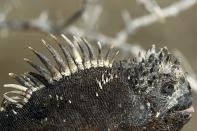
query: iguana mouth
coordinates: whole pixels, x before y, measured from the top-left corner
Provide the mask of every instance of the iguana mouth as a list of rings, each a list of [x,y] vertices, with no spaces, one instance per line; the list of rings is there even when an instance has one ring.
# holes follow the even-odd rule
[[[192,113],[196,112],[195,111],[194,107],[192,105],[188,108],[180,111],[178,112],[183,113],[189,114],[189,118],[193,117],[192,116]]]
[[[194,108],[195,107],[191,106],[190,107],[186,109],[181,111],[182,112],[186,112],[191,113],[195,112]]]
[[[192,106],[194,105],[191,105],[186,108],[178,111],[175,111],[182,116],[183,116],[184,119],[188,120],[192,117],[192,113],[196,112],[195,111],[194,107]]]

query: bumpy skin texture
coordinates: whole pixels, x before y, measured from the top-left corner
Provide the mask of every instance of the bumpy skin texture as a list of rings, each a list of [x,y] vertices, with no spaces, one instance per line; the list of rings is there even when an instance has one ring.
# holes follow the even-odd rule
[[[5,108],[0,114],[0,130],[5,131],[77,131],[157,131],[179,131],[187,123],[190,118],[190,113],[181,111],[188,108],[192,105],[191,89],[185,75],[180,66],[178,61],[171,56],[164,47],[159,53],[149,52],[144,58],[140,58],[132,61],[124,61],[114,62],[113,67],[93,67],[89,69],[81,70],[69,76],[67,76],[55,82],[50,83],[41,75],[34,73],[29,73],[42,82],[46,87],[34,92],[29,100],[22,108],[18,108],[15,104],[7,104],[3,103]]]

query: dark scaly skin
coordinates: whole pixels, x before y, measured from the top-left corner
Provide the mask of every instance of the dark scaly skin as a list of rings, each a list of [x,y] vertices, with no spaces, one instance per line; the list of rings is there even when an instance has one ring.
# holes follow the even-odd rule
[[[190,118],[190,113],[180,111],[189,108],[192,104],[191,89],[184,75],[182,75],[177,78],[173,71],[175,69],[180,69],[178,61],[172,61],[173,66],[170,72],[163,73],[159,72],[161,62],[167,59],[165,55],[157,58],[153,56],[139,62],[133,62],[127,61],[115,62],[112,68],[104,67],[100,67],[92,68],[80,71],[70,76],[64,78],[59,81],[50,84],[41,76],[35,73],[29,73],[33,76],[43,82],[46,87],[33,93],[28,103],[25,104],[21,109],[12,104],[6,105],[6,110],[0,113],[0,130],[5,131],[85,131],[165,131],[179,131],[187,123]],[[174,86],[179,83],[178,87],[182,93],[184,94],[177,98],[178,103],[168,110],[165,103],[169,103],[167,98],[172,96],[175,91]],[[13,108],[18,113],[16,114],[12,113]],[[151,91],[147,91],[149,87],[153,87]],[[157,116],[157,112],[161,112],[159,116]],[[100,87],[99,82],[101,82],[102,87]]]

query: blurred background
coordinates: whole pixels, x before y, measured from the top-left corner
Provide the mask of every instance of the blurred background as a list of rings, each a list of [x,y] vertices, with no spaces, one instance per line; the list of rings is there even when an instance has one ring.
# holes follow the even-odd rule
[[[178,16],[171,18],[166,19],[165,22],[155,23],[147,27],[141,28],[134,33],[129,36],[128,43],[137,43],[145,49],[148,49],[153,44],[155,44],[159,50],[160,47],[167,46],[170,51],[177,49],[181,51],[185,56],[191,65],[195,73],[197,73],[197,5],[194,6],[185,11],[181,12]],[[19,74],[32,70],[23,60],[24,57],[28,58],[34,61],[38,61],[31,51],[29,51],[27,47],[30,46],[42,52],[46,52],[45,46],[44,48],[39,39],[44,38],[48,39],[44,33],[35,31],[10,30],[2,29],[0,39],[0,95],[0,100],[2,100],[2,94],[9,89],[3,88],[2,84],[9,83],[15,83],[15,81],[8,77],[8,72],[13,72]],[[48,11],[49,19],[53,21],[59,20],[63,20],[69,17],[81,7],[81,1],[77,0],[41,0],[43,1],[35,0],[22,0],[18,3],[14,3],[12,10],[7,17],[7,19],[12,20],[33,19],[38,17],[42,11]],[[125,28],[125,26],[121,16],[121,12],[123,9],[127,9],[132,17],[132,19],[148,14],[148,12],[142,8],[137,4],[135,0],[102,0],[101,3],[103,10],[96,28],[101,33],[112,37],[123,28]],[[184,127],[183,131],[195,131],[197,127],[196,123],[197,119],[197,113],[193,113],[193,116],[190,122]],[[158,2],[161,7],[166,7],[176,0],[170,0],[166,1],[162,0],[158,0]],[[193,100],[194,106],[197,110],[197,93],[193,93]],[[3,8],[3,5],[9,1],[7,0],[0,0],[0,8]],[[77,21],[76,25],[81,25],[80,21]],[[14,2],[14,0],[9,0],[10,3]]]

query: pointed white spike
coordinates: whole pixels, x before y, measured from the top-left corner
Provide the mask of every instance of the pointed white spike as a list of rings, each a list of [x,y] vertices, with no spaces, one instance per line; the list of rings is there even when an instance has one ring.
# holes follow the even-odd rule
[[[40,89],[44,87],[45,87],[42,82],[41,82],[37,79],[28,73],[24,73],[24,74],[35,86],[33,87],[38,87]]]
[[[12,88],[22,91],[24,91],[25,92],[28,88],[25,87],[20,85],[14,84],[4,84],[3,86],[5,87]]]
[[[14,90],[12,91],[10,91],[3,94],[4,98],[9,101],[13,103],[17,103],[20,102],[16,100],[18,99],[13,99],[13,96],[11,97],[7,95],[11,94],[15,94],[16,96],[20,96],[18,95],[25,97],[26,93],[22,91]]]
[[[54,80],[58,80],[62,78],[62,76],[58,70],[56,68],[50,61],[48,58],[41,53],[37,51],[31,47],[28,48],[34,52],[34,53],[40,60],[45,66],[51,74]]]
[[[97,42],[98,50],[98,59],[97,57],[98,65],[99,67],[103,67],[103,60],[102,47],[100,41]]]
[[[31,82],[30,82],[23,77],[25,76],[15,74],[13,73],[9,73],[9,76],[16,80],[20,85],[30,88],[32,87]]]
[[[139,50],[138,57],[136,57],[137,62],[141,62],[143,57],[142,56],[141,50],[140,52]]]
[[[72,50],[72,55],[76,64],[78,65],[76,66],[80,69],[78,70],[83,70],[84,68],[82,63],[83,61],[80,54],[77,49],[68,37],[67,37],[63,34],[61,34],[62,38],[67,42]]]
[[[84,42],[80,37],[74,37],[77,42],[78,45],[80,49],[82,54],[83,64],[85,69],[87,69],[91,68],[91,60],[89,54],[86,50],[87,47]]]
[[[56,36],[54,34],[50,34],[51,38],[52,38],[57,41],[58,40]]]
[[[25,81],[26,81],[26,85],[24,85],[25,87],[30,88],[35,87],[36,86],[33,81],[30,81],[32,80],[28,77],[27,76],[25,72],[22,76]]]
[[[9,97],[5,94],[3,94],[4,98],[5,99],[10,102],[13,103],[18,103],[18,101],[13,99]]]
[[[44,68],[38,65],[33,63],[33,62],[26,58],[24,58],[24,62],[25,61],[30,65],[36,70],[41,74],[39,75],[42,75],[47,81],[52,82],[53,82],[53,79],[49,73],[48,70],[47,70]]]
[[[109,58],[110,60],[110,55],[111,51],[114,47],[114,45],[112,43],[111,45],[107,52],[105,57],[104,64],[106,67],[109,67],[109,60],[110,62]]]
[[[68,68],[64,61],[59,54],[51,45],[46,43],[46,41],[42,39],[43,44],[44,44],[53,57],[57,64],[59,68],[59,72],[63,75],[67,74],[64,72],[67,72]]]
[[[119,54],[119,51],[117,51],[109,62],[109,67],[113,67],[112,66],[116,56]]]
[[[82,63],[83,61],[80,54],[79,53],[75,47],[74,47],[72,51],[74,59],[77,65],[80,70],[83,70],[84,68]],[[73,46],[74,46],[74,45],[73,44]]]
[[[70,39],[68,39],[68,37],[63,34],[61,34],[61,36],[67,43],[68,41],[68,44],[72,45],[72,41],[71,43]]]
[[[67,50],[65,46],[63,44],[59,43],[59,47],[60,47],[65,57],[69,68],[67,69],[70,69],[66,71],[68,72],[64,72],[68,74],[67,76],[71,74],[71,73],[75,73],[77,70],[77,66],[73,60],[73,59],[70,54]]]
[[[86,46],[88,50],[90,58],[91,66],[92,67],[97,67],[97,59],[93,49],[91,45],[87,40],[83,38],[84,43]]]
[[[156,44],[153,44],[151,50],[152,53],[155,53],[156,52],[155,45]]]
[[[69,52],[68,54],[64,46],[58,39],[55,35],[51,34],[50,33],[51,38],[53,38],[56,42],[62,51],[63,53],[66,58],[67,64],[65,62],[65,71],[60,73],[65,76],[70,76],[71,74],[71,70],[69,69],[70,67],[70,65],[74,64],[75,65],[72,59],[73,58],[69,58],[70,54],[69,56]]]

